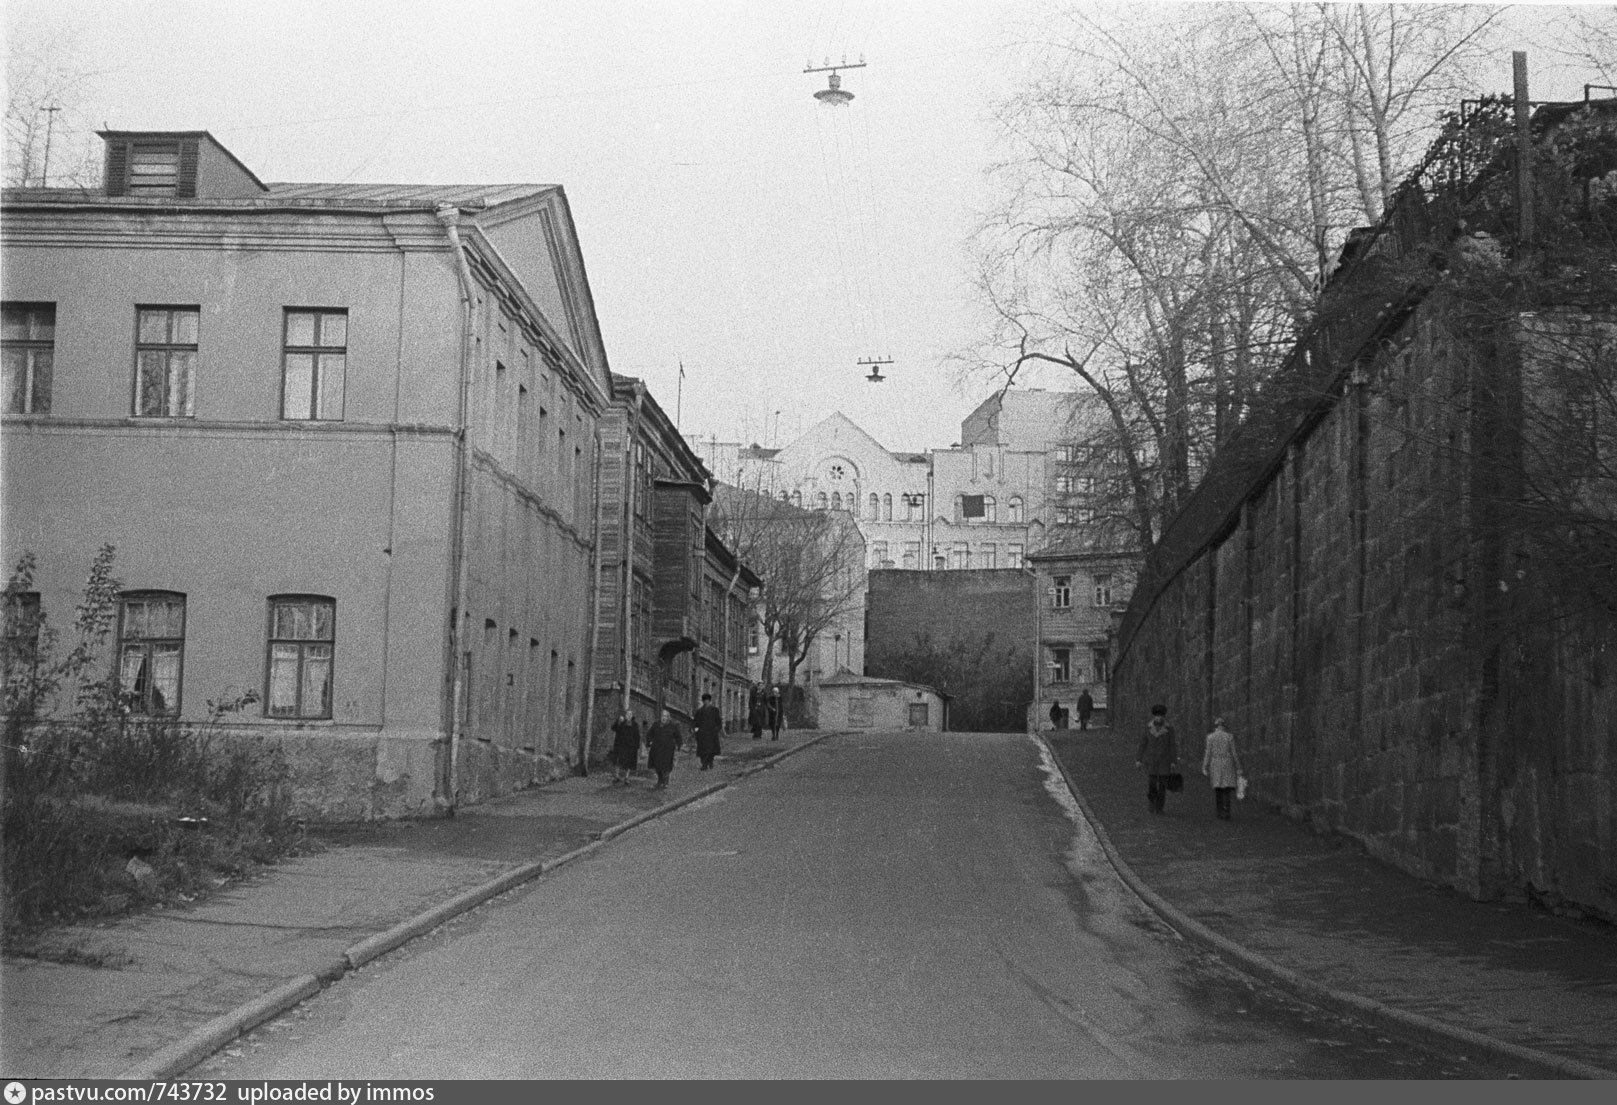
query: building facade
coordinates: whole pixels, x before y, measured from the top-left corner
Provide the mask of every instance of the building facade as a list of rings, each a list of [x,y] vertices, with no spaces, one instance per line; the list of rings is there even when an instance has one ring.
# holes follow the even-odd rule
[[[1067,539],[1029,557],[1033,575],[1035,626],[1038,654],[1034,700],[1029,717],[1030,728],[1051,728],[1050,707],[1058,704],[1076,720],[1075,702],[1079,694],[1088,690],[1102,723],[1108,716],[1111,669],[1117,631],[1133,591],[1139,564],[1139,555],[1106,550]]]
[[[610,725],[620,708],[628,708],[645,726],[665,707],[687,724],[705,692],[713,695],[731,729],[745,723],[750,626],[760,579],[731,552],[707,524],[712,477],[640,379],[613,374],[611,405],[603,416],[600,497],[600,546],[592,748],[598,751],[610,745]]]
[[[294,767],[297,803],[317,815],[359,818],[433,812],[558,775],[582,756],[588,688],[597,423],[609,405],[609,373],[567,201],[560,187],[264,184],[205,132],[109,132],[103,189],[8,189],[3,200],[5,342],[8,391],[4,419],[4,558],[35,554],[39,605],[58,627],[69,620],[94,551],[112,543],[122,590],[110,657],[131,711],[203,719],[210,698],[257,697],[227,728],[279,741]]]

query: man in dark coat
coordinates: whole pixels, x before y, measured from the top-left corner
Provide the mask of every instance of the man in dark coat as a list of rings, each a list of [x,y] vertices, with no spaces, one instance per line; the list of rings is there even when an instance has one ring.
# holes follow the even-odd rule
[[[769,722],[769,712],[760,692],[754,699],[750,708],[748,719],[753,741],[761,739],[763,730]]]
[[[658,720],[650,729],[647,738],[649,766],[656,772],[658,779],[654,789],[667,788],[668,778],[674,764],[675,751],[682,745],[683,736],[678,724],[673,721],[669,710],[663,707]]]
[[[1094,703],[1089,691],[1085,687],[1078,697],[1076,705],[1080,730],[1087,730],[1089,720],[1094,710]]]
[[[711,770],[715,756],[720,753],[723,721],[720,711],[712,703],[712,695],[705,692],[702,696],[702,704],[694,714],[693,721],[695,732],[696,750],[700,760],[700,770]]]
[[[1142,736],[1137,754],[1136,768],[1144,767],[1148,774],[1148,801],[1151,811],[1156,814],[1164,813],[1168,775],[1175,773],[1178,761],[1174,729],[1166,721],[1167,707],[1159,704],[1152,707],[1150,723]]]
[[[1066,711],[1062,708],[1058,700],[1053,702],[1049,714],[1053,729],[1065,729]]]
[[[621,711],[612,728],[614,739],[611,758],[614,765],[616,785],[628,785],[630,775],[637,765],[641,736],[638,722],[626,711]]]

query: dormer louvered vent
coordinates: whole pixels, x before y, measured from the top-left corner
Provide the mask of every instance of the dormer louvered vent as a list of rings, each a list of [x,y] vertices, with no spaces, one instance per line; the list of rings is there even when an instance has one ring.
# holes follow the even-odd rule
[[[107,196],[203,199],[251,198],[266,194],[269,189],[206,131],[100,131],[106,146],[104,186]]]
[[[108,142],[106,174],[107,195],[158,196],[194,198],[197,192],[198,142],[194,139],[148,141],[125,139]]]

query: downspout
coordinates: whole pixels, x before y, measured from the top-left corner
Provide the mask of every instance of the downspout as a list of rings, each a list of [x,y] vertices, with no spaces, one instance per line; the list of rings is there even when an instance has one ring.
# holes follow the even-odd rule
[[[739,559],[734,574],[724,594],[724,614],[720,661],[720,691],[721,717],[726,707],[730,638],[731,631],[730,600],[740,575],[741,567]]]
[[[463,720],[466,691],[466,665],[463,650],[466,635],[463,628],[468,622],[467,600],[468,580],[466,538],[469,531],[471,461],[469,420],[472,362],[471,348],[473,336],[475,303],[474,281],[459,230],[460,211],[457,206],[446,204],[437,208],[436,215],[445,230],[453,252],[463,305],[460,359],[460,391],[456,435],[460,448],[456,478],[456,507],[452,545],[455,564],[455,616],[451,634],[451,660],[454,666],[454,674],[448,744],[448,761],[443,773],[444,791],[439,803],[452,815],[456,806],[458,753],[463,734]]]
[[[622,533],[622,565],[623,569],[621,635],[622,679],[622,710],[630,712],[634,672],[633,639],[633,602],[634,564],[638,543],[638,535],[635,525],[638,490],[638,472],[634,465],[635,440],[637,435],[644,388],[638,381],[635,386],[635,399],[626,423],[624,465],[626,489]]]
[[[593,465],[594,509],[593,535],[591,547],[591,595],[588,607],[591,615],[590,641],[586,666],[586,690],[584,724],[579,747],[579,775],[587,777],[589,773],[588,758],[593,729],[596,684],[595,677],[595,662],[599,646],[600,628],[601,560],[600,552],[603,502],[600,483],[602,450],[600,434],[598,429],[594,439],[594,461]]]

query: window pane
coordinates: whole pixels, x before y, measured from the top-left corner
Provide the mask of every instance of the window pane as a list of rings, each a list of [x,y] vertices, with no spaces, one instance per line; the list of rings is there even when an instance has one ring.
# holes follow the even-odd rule
[[[126,694],[140,694],[144,691],[146,650],[145,646],[134,644],[125,644],[122,650],[119,667],[120,689]]]
[[[0,338],[7,340],[26,340],[29,336],[29,313],[26,308],[14,307],[6,307],[0,315]]]
[[[310,312],[287,312],[286,344],[290,347],[306,347],[315,345],[316,314]]]
[[[181,639],[184,635],[184,613],[185,607],[183,601],[165,601],[160,603],[154,603],[154,616],[152,620],[153,635]]]
[[[297,674],[298,664],[298,645],[278,644],[271,647],[267,711],[271,716],[289,716],[296,713]]]
[[[137,376],[136,413],[140,415],[158,416],[164,413],[164,395],[166,384],[166,357],[162,352],[143,351],[138,355]]]
[[[191,416],[194,412],[194,398],[192,389],[193,373],[196,356],[195,352],[174,352],[169,355],[169,379],[168,414],[173,417]]]
[[[322,316],[321,321],[319,344],[329,347],[346,347],[346,337],[347,315],[340,313],[330,313]]]
[[[138,313],[138,341],[143,344],[160,344],[168,341],[168,312],[157,310],[143,310]]]
[[[333,637],[332,625],[334,609],[333,605],[329,603],[319,603],[314,605],[314,639],[330,641]]]
[[[0,353],[0,362],[3,362],[3,381],[4,409],[6,413],[26,413],[26,375],[27,360],[25,350],[9,348]]]
[[[54,307],[33,310],[35,311],[30,312],[31,330],[31,335],[34,340],[50,342],[54,342]]]
[[[128,639],[141,639],[148,635],[146,631],[147,621],[145,603],[136,601],[126,602],[124,609],[122,636]]]
[[[179,704],[179,689],[181,665],[181,646],[176,644],[154,646],[154,673],[151,703],[152,711],[158,713],[177,712]]]
[[[36,413],[49,413],[51,409],[51,397],[53,370],[53,352],[49,350],[35,350],[31,358],[33,375],[31,410]]]
[[[286,358],[283,407],[283,417],[289,419],[306,419],[311,417],[313,359],[311,355],[287,353]]]
[[[302,716],[323,716],[330,713],[331,676],[331,648],[325,645],[305,645],[302,696]]]
[[[192,310],[173,311],[172,341],[176,344],[187,344],[194,345],[198,343],[199,320],[199,312]]]
[[[340,420],[343,416],[345,357],[340,354],[326,354],[319,357],[319,408],[316,416],[322,419]]]

